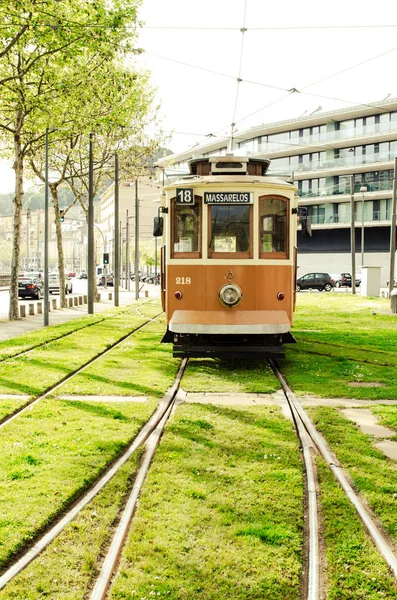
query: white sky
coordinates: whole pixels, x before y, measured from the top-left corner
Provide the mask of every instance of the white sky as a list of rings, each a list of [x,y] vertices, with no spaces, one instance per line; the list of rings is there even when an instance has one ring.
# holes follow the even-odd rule
[[[184,134],[174,134],[167,147],[177,152],[204,140],[206,134],[229,134],[233,118],[239,131],[263,123],[299,117],[306,111],[308,115],[320,106],[325,111],[383,99],[389,94],[397,98],[397,82],[394,76],[397,62],[397,3],[393,0],[380,0],[375,3],[364,3],[360,0],[335,0],[328,2],[317,0],[280,0],[272,3],[262,0],[143,0],[140,16],[145,23],[138,44],[147,51],[137,61],[149,68],[162,106],[163,128]],[[241,54],[243,25],[246,29]],[[301,93],[288,93],[291,88],[297,88]],[[217,72],[217,74],[197,69],[192,66]],[[188,63],[190,67],[173,61]],[[220,28],[214,31],[202,28]],[[239,73],[242,83],[237,84]]]
[[[143,0],[139,15],[144,24],[138,43],[146,52],[136,58],[138,65],[151,71],[153,84],[157,90],[163,129],[174,132],[166,146],[177,153],[204,141],[207,134],[229,134],[232,121],[240,131],[253,126],[310,114],[320,106],[325,111],[383,99],[388,95],[397,97],[396,67],[397,63],[397,0],[379,0],[375,3],[365,3],[360,0],[299,0],[281,0],[270,2],[263,0]],[[0,193],[13,190],[13,171],[0,164]],[[288,93],[294,87],[302,93]],[[243,38],[240,28],[247,27]],[[238,86],[237,76],[243,80]]]

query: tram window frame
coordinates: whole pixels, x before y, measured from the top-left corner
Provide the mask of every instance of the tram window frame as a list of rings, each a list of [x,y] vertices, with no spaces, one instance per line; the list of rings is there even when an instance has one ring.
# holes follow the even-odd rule
[[[195,203],[191,205],[176,204],[176,196],[171,199],[171,229],[170,233],[171,237],[170,243],[171,249],[171,258],[202,258],[202,234],[203,206],[202,197],[197,195],[194,196]],[[196,220],[196,225],[198,216],[198,227],[194,227],[194,237],[197,242],[198,250],[186,251],[175,251],[175,236],[176,230],[175,231],[176,207],[183,209],[192,209],[197,211]]]
[[[253,204],[208,204],[208,221],[207,225],[208,229],[208,258],[213,259],[249,259],[253,258]],[[248,206],[249,210],[249,251],[244,251],[232,252],[216,251],[211,249],[213,235],[212,234],[212,211],[214,207],[218,208],[221,206]]]
[[[269,194],[263,195],[258,198],[258,221],[259,233],[258,237],[259,249],[259,258],[264,259],[289,259],[290,229],[290,203],[289,198],[280,195]],[[285,238],[285,251],[262,251],[262,239],[263,229],[262,231],[263,218],[268,217],[274,217],[276,213],[266,213],[262,214],[261,211],[262,201],[270,199],[285,202],[285,224],[284,228]],[[273,225],[272,231],[274,231],[274,227]]]

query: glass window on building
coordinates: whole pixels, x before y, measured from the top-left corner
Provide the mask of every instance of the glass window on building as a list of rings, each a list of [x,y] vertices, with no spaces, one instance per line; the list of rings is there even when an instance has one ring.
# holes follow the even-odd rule
[[[390,220],[391,216],[391,199],[381,199],[379,203],[380,220]]]
[[[269,150],[274,150],[277,148],[283,148],[288,147],[289,141],[289,132],[287,131],[288,132],[283,132],[281,133],[268,135]]]
[[[325,220],[325,204],[321,204],[323,205],[314,205],[313,204],[311,213],[312,217],[312,224],[324,224]]]
[[[380,131],[388,131],[390,128],[390,113],[384,113],[386,114],[381,114],[379,117],[379,125]]]
[[[252,205],[247,204],[241,205],[233,205],[209,205],[209,221],[210,225],[209,238],[209,256],[213,258],[252,258],[251,237]]]
[[[391,170],[386,170],[384,171],[380,171],[379,174],[379,189],[382,190],[391,190],[393,186],[393,171]]]
[[[202,202],[201,197],[195,195],[195,204],[191,206],[179,204],[177,204],[175,199],[172,200],[172,229],[171,233],[172,239],[171,256],[175,258],[182,258],[186,255],[190,258],[200,258],[201,256]]]
[[[375,116],[365,117],[365,132],[366,134],[375,132]]]
[[[289,159],[288,157],[284,157],[282,158],[272,159],[269,167],[269,172],[286,172],[290,170],[290,166]]]
[[[287,221],[288,209],[288,201],[286,198],[267,196],[259,197],[260,248],[259,252],[260,258],[267,258],[271,257],[288,258],[288,225]]]
[[[367,163],[374,162],[375,160],[375,148],[374,144],[370,144],[365,146],[365,161],[363,162]]]
[[[340,124],[340,128],[341,136],[345,138],[354,136],[354,121],[352,118],[351,120],[341,121]]]
[[[350,208],[350,203],[340,203],[338,206],[338,222],[341,223],[346,223],[350,222],[351,219],[350,214],[351,206]]]

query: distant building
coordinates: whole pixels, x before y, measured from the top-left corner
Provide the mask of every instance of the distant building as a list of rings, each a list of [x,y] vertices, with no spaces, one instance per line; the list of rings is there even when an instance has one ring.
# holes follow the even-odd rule
[[[130,248],[130,260],[133,255],[135,241],[135,229],[136,217],[135,213],[136,191],[138,195],[139,207],[138,221],[140,245],[150,242],[155,248],[155,238],[153,238],[153,218],[157,215],[159,198],[161,192],[160,185],[147,178],[140,178],[136,187],[135,181],[129,182],[121,182],[119,186],[119,224],[120,236],[118,241],[119,247],[123,249],[122,256],[122,266],[125,262],[127,231],[127,215],[128,217],[128,233]],[[96,239],[100,250],[96,255],[96,260],[99,265],[102,261],[102,252],[109,252],[109,260],[110,270],[113,270],[115,245],[114,232],[114,185],[111,185],[99,200],[96,224],[101,233]]]
[[[365,266],[381,266],[381,281],[384,286],[389,275],[391,211],[394,167],[394,159],[397,155],[397,97],[382,101],[329,112],[315,112],[311,115],[295,119],[262,125],[239,132],[233,140],[231,151],[236,155],[248,155],[268,158],[272,161],[268,174],[285,176],[293,180],[298,187],[299,205],[306,208],[312,236],[305,238],[298,232],[299,275],[317,270],[333,273],[351,271],[350,238],[351,210],[351,197],[353,191],[354,205],[356,256],[356,264],[359,272],[364,258]],[[212,138],[200,145],[158,160],[168,177],[181,172],[188,172],[188,160],[202,156],[221,155],[228,153],[229,138]],[[364,232],[364,257],[360,246]],[[350,177],[353,176],[353,190],[350,189]]]

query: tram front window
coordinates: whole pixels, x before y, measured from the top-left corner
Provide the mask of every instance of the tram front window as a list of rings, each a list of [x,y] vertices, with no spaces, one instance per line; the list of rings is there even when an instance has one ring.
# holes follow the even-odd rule
[[[201,198],[195,197],[195,205],[180,205],[173,202],[173,238],[172,253],[174,257],[187,254],[191,257],[199,257],[201,253]]]
[[[260,209],[260,254],[261,258],[266,258],[275,255],[281,258],[287,258],[288,239],[287,230],[287,203],[286,199],[274,197],[261,197],[259,205]]]
[[[245,258],[250,256],[251,252],[251,214],[252,210],[251,205],[221,205],[223,206],[212,205],[210,211],[210,224],[211,228],[209,234],[209,253],[214,259],[220,255],[231,254],[235,257]]]

